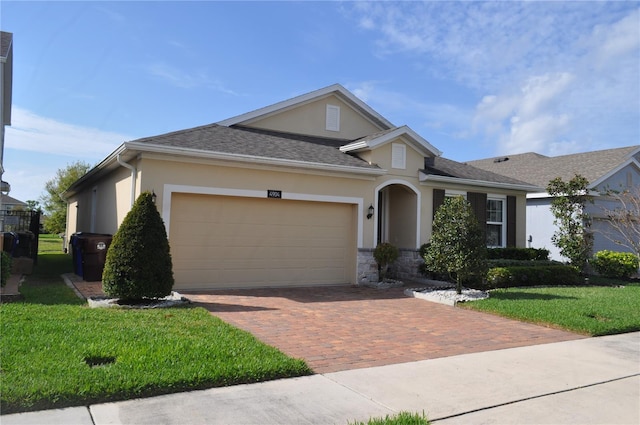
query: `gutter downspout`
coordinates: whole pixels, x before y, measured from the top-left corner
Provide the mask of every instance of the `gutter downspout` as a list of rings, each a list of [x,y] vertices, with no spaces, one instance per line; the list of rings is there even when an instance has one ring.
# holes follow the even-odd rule
[[[131,186],[131,199],[130,203],[132,208],[135,201],[135,191],[137,175],[137,169],[133,166],[132,165],[121,160],[121,156],[119,153],[116,158],[118,163],[122,166],[131,170],[131,175],[132,179]]]

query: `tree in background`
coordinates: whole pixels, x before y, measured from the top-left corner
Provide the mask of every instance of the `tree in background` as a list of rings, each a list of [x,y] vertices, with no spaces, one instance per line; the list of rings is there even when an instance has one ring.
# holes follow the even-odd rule
[[[140,195],[116,232],[108,249],[102,279],[104,292],[109,296],[126,300],[140,300],[146,298],[160,298],[170,295],[174,282],[169,244],[164,223],[154,203],[150,192],[145,192]]]
[[[613,231],[605,231],[601,232],[609,240],[621,246],[628,248],[640,258],[640,186],[636,186],[630,189],[619,191],[608,190],[605,195],[611,198],[617,203],[617,207],[613,208],[602,207],[602,211],[607,218]]]
[[[552,237],[552,242],[559,248],[561,255],[569,259],[572,266],[584,272],[593,247],[593,235],[590,230],[591,218],[589,214],[585,212],[586,204],[594,202],[589,192],[587,179],[578,174],[566,183],[560,178],[552,179],[547,188],[547,192],[554,197],[551,203],[551,211],[554,216],[554,223],[558,228]]]
[[[27,210],[30,211],[35,211],[42,212],[42,209],[40,205],[40,202],[35,200],[27,200],[26,202],[25,200]]]
[[[456,284],[456,290],[459,295],[462,291],[462,282],[476,276],[485,276],[487,268],[487,255],[485,235],[479,224],[471,206],[462,196],[451,198],[446,198],[444,202],[435,213],[431,241],[426,250],[424,258],[427,268],[432,271],[442,273],[448,273],[451,278],[455,278]]]
[[[58,170],[55,177],[45,183],[45,193],[41,198],[45,212],[47,217],[44,222],[44,228],[47,233],[55,234],[64,233],[66,226],[66,220],[67,204],[66,200],[62,197],[62,193],[66,191],[74,182],[85,174],[90,169],[90,165],[82,161],[78,161],[68,165],[64,168]]]

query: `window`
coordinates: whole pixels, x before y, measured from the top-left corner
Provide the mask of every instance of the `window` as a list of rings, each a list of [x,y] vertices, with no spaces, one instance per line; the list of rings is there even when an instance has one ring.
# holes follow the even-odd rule
[[[340,131],[340,107],[338,106],[326,104],[326,130],[331,131]]]
[[[505,247],[505,235],[506,229],[505,220],[506,216],[505,211],[506,204],[505,199],[494,197],[487,197],[487,217],[486,234],[487,246],[492,247]]]
[[[392,143],[392,168],[401,169],[406,169],[406,146],[403,144]]]
[[[445,192],[445,197],[454,197],[461,196],[465,199],[467,199],[467,192],[465,191],[451,190],[447,189]]]

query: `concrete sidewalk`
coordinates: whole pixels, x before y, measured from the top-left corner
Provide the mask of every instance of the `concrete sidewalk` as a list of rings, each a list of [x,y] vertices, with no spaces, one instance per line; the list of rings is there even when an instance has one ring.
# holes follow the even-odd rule
[[[402,411],[424,413],[435,424],[640,424],[640,332],[625,334],[485,352],[393,365],[344,371],[306,377],[198,391],[82,407],[8,415],[0,417],[2,425],[25,424],[80,424],[84,425],[133,424],[340,424],[393,414]]]

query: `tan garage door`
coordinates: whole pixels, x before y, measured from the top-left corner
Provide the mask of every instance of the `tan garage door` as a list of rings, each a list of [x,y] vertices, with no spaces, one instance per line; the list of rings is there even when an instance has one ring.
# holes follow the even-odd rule
[[[220,196],[184,194],[173,194],[171,206],[170,242],[176,282],[175,289],[320,285],[354,283],[356,254],[355,206],[347,204]]]

